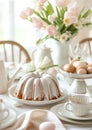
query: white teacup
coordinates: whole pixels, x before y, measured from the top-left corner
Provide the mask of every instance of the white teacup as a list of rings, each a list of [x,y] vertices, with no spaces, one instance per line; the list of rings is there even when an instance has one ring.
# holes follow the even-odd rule
[[[69,95],[69,100],[72,102],[80,104],[88,104],[92,103],[92,98],[90,96],[83,94],[73,94]]]
[[[8,108],[3,101],[0,100],[0,121],[5,120],[9,115],[9,109]]]
[[[69,101],[71,101],[65,104],[65,109],[72,112],[77,116],[84,116],[89,114],[90,110],[92,110],[92,98],[84,94],[74,94],[76,93],[69,95]]]

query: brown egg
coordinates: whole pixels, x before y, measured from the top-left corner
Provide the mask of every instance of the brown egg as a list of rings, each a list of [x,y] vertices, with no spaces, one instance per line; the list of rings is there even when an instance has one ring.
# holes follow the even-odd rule
[[[80,61],[75,61],[71,64],[75,67],[77,67],[77,65],[79,62]]]
[[[76,73],[79,74],[87,74],[87,70],[83,68],[80,68],[76,70]]]
[[[92,73],[92,66],[88,66],[87,69],[88,74]]]
[[[87,62],[83,61],[77,61],[73,63],[73,66],[77,68],[77,67],[81,67],[86,68],[87,66]]]
[[[81,61],[77,59],[74,59],[70,61],[70,64],[73,64],[74,62]]]
[[[39,129],[40,130],[55,130],[55,124],[52,122],[46,121],[48,122],[44,122],[40,124]]]
[[[76,66],[76,71],[79,69],[86,69],[87,71],[87,66],[78,66],[77,68]]]
[[[66,64],[63,66],[63,70],[67,72],[74,73],[75,71],[75,67],[71,64]]]
[[[87,67],[92,67],[92,64],[88,64]]]

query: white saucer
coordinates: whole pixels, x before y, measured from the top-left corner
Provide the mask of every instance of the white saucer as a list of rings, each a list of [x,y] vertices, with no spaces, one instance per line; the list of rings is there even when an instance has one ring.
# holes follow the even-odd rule
[[[90,117],[90,114],[87,118],[87,116],[82,118],[83,117],[77,117],[72,114],[70,119],[70,113],[69,113],[65,110],[64,109],[64,104],[57,104],[59,105],[55,105],[55,106],[51,108],[51,111],[55,113],[58,118],[65,121],[76,124],[82,124],[87,125],[88,124],[92,124],[92,113]],[[61,113],[61,111],[62,111],[62,112]],[[66,113],[66,114],[65,115],[65,113]],[[69,114],[69,115],[68,116],[68,114]],[[73,116],[72,117],[72,115],[73,115]],[[75,118],[76,118],[76,119],[75,120]]]
[[[86,120],[92,120],[92,111],[90,111],[89,115],[80,117],[75,115],[73,115],[75,114],[69,111],[64,109],[64,106],[60,106],[58,109],[58,111],[59,115],[63,116],[67,118],[69,118],[75,120],[82,120],[80,121],[84,120],[88,121]]]
[[[14,110],[10,109],[9,110],[9,115],[6,119],[1,122],[0,123],[0,130],[1,130],[11,125],[16,121],[17,117],[16,112]]]
[[[18,101],[16,102],[20,103],[33,106],[41,106],[48,105],[59,102],[60,101],[66,98],[66,94],[62,93],[63,95],[60,97],[54,100],[52,100],[46,101],[48,100],[40,101],[34,101],[28,100],[20,99],[16,97],[15,92],[16,86],[12,87],[9,89],[9,95],[12,99]]]

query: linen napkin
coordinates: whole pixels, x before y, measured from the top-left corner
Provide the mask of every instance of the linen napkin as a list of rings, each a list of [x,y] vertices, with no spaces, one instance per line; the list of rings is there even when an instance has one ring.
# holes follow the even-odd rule
[[[57,118],[53,112],[46,110],[38,109],[34,109],[36,110],[31,110],[24,113],[19,116],[18,116],[17,120],[12,126],[8,127],[5,129],[2,130],[40,130],[39,127],[41,123],[49,121],[47,122],[53,122],[55,125],[55,130],[65,130],[65,129],[61,121]]]

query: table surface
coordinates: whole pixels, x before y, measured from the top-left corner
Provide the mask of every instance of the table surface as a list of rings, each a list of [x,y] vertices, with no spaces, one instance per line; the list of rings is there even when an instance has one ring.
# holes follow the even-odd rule
[[[25,105],[21,104],[23,105],[20,104],[20,105],[16,107],[15,105],[17,102],[9,97],[8,93],[4,93],[6,94],[2,94],[1,93],[0,98],[2,98],[7,105],[8,106],[10,106],[8,107],[14,109],[17,114],[18,115],[19,115],[24,112],[30,110],[39,108],[40,109],[44,109],[51,110],[49,109],[55,105],[66,102],[68,100],[66,99],[65,99],[57,103],[50,105],[46,106],[45,104],[45,106],[37,107],[38,106],[34,107]],[[61,120],[64,125],[66,129],[67,130],[92,130],[92,125],[80,125],[67,122]],[[92,79],[89,81],[86,82],[90,85],[91,85],[92,81]]]
[[[24,105],[20,105],[20,107],[16,107],[16,105],[15,107],[16,101],[12,100],[8,95],[9,94],[2,94],[4,95],[0,95],[0,98],[3,98],[4,102],[8,105],[6,106],[10,106],[8,107],[11,108],[14,110],[16,110],[14,111],[18,114],[16,115],[19,115],[24,112],[32,109],[37,109],[37,108],[41,109],[45,109],[49,110],[53,105],[39,107],[35,107]],[[67,122],[61,120],[64,125],[66,129],[67,130],[92,130],[92,125],[78,125]],[[58,102],[59,104],[65,102],[66,100],[67,99],[62,100],[64,101]],[[58,103],[54,104],[55,105]]]

